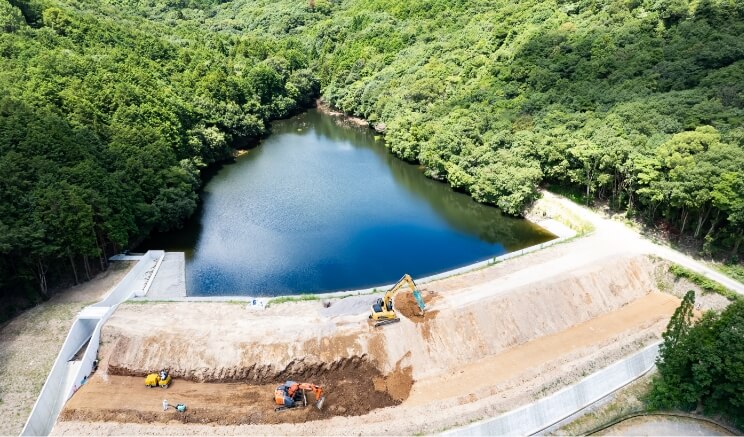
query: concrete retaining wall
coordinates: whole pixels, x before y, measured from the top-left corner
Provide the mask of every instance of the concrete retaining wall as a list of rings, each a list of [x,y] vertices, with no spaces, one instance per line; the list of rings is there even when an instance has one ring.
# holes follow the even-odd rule
[[[32,435],[41,436],[49,434],[64,404],[90,374],[97,356],[102,326],[119,304],[137,293],[145,294],[150,281],[164,255],[164,251],[148,251],[119,283],[99,302],[85,308],[78,314],[58,355],[21,434],[23,436]],[[80,361],[69,362],[87,342],[87,347]]]
[[[642,350],[595,373],[577,383],[535,402],[493,418],[480,421],[465,427],[452,430],[442,434],[452,436],[511,435],[531,435],[537,433],[571,415],[635,380],[653,368],[660,342]]]
[[[99,348],[101,330],[103,325],[113,313],[116,307],[109,307],[100,319],[96,320],[88,345],[77,369],[72,378],[73,385],[67,388],[63,403],[83,384],[84,379],[88,377],[93,372],[94,362],[97,358],[98,346]]]
[[[135,294],[140,295],[146,294],[146,288],[150,283],[150,278],[156,274],[155,269],[165,255],[165,251],[148,251],[119,283],[103,300],[93,305],[97,307],[111,307],[117,305]]]
[[[96,324],[94,320],[76,319],[72,326],[40,394],[23,430],[22,435],[46,435],[54,424],[59,410],[55,409],[61,398],[66,399],[66,383],[69,378],[68,363],[91,336]]]

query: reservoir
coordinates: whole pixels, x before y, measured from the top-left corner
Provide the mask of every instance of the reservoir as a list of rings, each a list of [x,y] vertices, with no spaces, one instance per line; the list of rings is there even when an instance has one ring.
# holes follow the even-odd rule
[[[380,139],[369,129],[345,125],[339,119],[313,109],[290,119],[273,122],[271,135],[256,148],[219,169],[203,189],[201,206],[183,229],[154,236],[140,248],[186,252],[186,290],[191,296],[225,295],[266,296],[357,289],[393,283],[406,272],[417,278],[459,267],[553,239],[554,235],[527,221],[504,216],[498,209],[476,203],[467,195],[452,191],[446,184],[426,178],[419,166],[403,162],[389,153]]]

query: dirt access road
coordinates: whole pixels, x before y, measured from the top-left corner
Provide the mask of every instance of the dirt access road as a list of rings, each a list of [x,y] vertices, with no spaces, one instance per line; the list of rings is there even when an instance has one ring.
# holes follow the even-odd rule
[[[556,204],[589,223],[596,229],[589,238],[596,244],[598,252],[621,252],[654,255],[683,266],[715,281],[729,289],[744,296],[744,284],[733,279],[707,266],[703,263],[668,246],[661,245],[651,241],[619,221],[607,218],[585,207],[578,205],[567,199],[544,190],[540,190],[543,197],[536,206]],[[530,219],[539,219],[539,215],[531,214]]]

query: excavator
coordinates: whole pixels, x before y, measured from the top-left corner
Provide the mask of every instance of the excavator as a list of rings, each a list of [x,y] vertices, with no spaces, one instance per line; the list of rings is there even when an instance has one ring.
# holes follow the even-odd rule
[[[409,274],[405,274],[395,285],[386,292],[382,298],[378,298],[372,306],[369,318],[377,322],[373,325],[377,327],[398,322],[400,321],[393,307],[393,301],[396,294],[402,289],[407,286],[415,296],[420,293],[416,290],[416,286],[412,278]],[[419,304],[423,312],[422,301]]]
[[[307,397],[307,391],[313,392],[315,399],[315,406],[321,410],[325,400],[322,387],[318,385],[310,383],[299,383],[292,381],[287,381],[283,384],[276,387],[274,398],[276,405],[275,411],[282,411],[295,408],[308,406]]]

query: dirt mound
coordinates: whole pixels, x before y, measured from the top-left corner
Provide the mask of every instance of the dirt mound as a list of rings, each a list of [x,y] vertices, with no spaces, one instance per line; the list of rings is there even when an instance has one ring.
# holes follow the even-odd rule
[[[279,369],[271,365],[254,364],[246,367],[179,369],[170,369],[173,377],[190,381],[215,383],[222,382],[242,382],[254,384],[263,384],[293,380],[312,380],[322,384],[326,380],[332,381],[347,376],[351,373],[358,373],[363,375],[380,373],[366,355],[340,359],[329,363],[313,363],[307,362],[303,359],[297,359],[290,362],[283,368]],[[113,360],[108,360],[108,374],[124,376],[137,376],[142,377],[160,369],[151,369],[144,372],[140,369],[132,369]],[[116,345],[115,350],[126,350],[127,338],[122,338],[118,341],[125,343]]]
[[[395,310],[401,315],[416,323],[421,323],[425,321],[434,319],[437,315],[439,311],[425,311],[423,315],[414,297],[412,292],[401,292],[396,295],[394,303]],[[427,307],[433,303],[438,295],[431,291],[422,290],[422,297]]]

